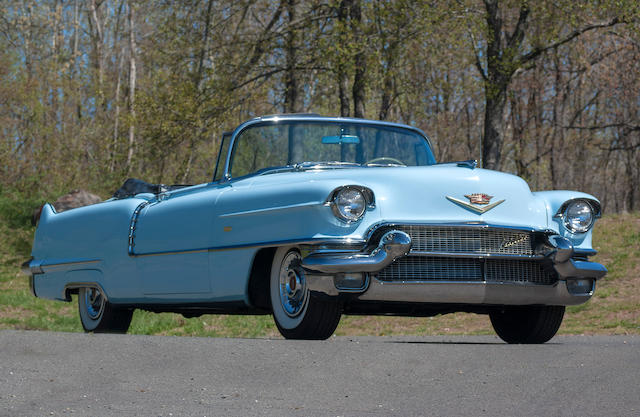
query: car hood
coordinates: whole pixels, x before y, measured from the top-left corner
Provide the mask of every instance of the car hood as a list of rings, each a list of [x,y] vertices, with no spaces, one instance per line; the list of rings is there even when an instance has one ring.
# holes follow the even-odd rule
[[[497,225],[525,227],[543,230],[548,228],[548,216],[544,201],[533,194],[525,181],[514,175],[483,169],[471,169],[450,164],[421,167],[395,167],[338,169],[282,173],[252,177],[240,182],[253,188],[264,185],[269,187],[296,183],[296,189],[304,182],[308,189],[323,189],[324,199],[333,188],[343,185],[363,185],[373,190],[376,202],[376,220],[369,216],[369,220],[396,222],[428,222],[461,223],[476,222]],[[482,192],[492,197],[488,205],[474,205],[480,208],[484,208],[501,201],[501,203],[483,213],[478,212],[452,200],[456,199],[469,204],[469,199],[465,196]]]

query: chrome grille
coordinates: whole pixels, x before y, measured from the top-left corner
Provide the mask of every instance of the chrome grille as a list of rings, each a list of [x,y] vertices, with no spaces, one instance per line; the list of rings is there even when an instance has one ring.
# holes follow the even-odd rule
[[[546,270],[540,263],[536,262],[501,260],[487,260],[485,264],[487,281],[490,282],[514,282],[544,284],[551,284],[558,280],[555,272]]]
[[[421,225],[398,225],[390,228],[400,230],[410,235],[412,242],[412,252],[436,252],[459,253],[495,254],[514,255],[533,255],[533,233],[527,231],[495,228],[474,227],[441,226]]]
[[[482,281],[483,274],[477,259],[459,258],[461,259],[449,258],[432,258],[413,256],[409,256],[400,259],[394,262],[379,272],[378,278],[383,281],[424,280]]]
[[[394,262],[379,272],[377,278],[383,281],[473,281],[525,283],[546,284],[553,284],[557,279],[555,272],[546,270],[539,262],[516,260],[490,260],[467,258],[454,258],[407,256]]]

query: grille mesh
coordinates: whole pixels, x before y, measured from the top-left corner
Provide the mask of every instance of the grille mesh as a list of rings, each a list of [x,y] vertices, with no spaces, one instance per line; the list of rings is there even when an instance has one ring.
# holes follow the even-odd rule
[[[449,226],[400,225],[391,227],[409,234],[412,240],[412,252],[431,252],[470,253],[486,254],[533,255],[533,237],[531,232],[518,230],[482,228],[472,228]]]
[[[555,272],[549,272],[543,268],[541,264],[536,262],[501,260],[487,260],[485,264],[486,270],[487,281],[496,282],[516,282],[542,284],[551,284],[558,280]]]
[[[485,274],[487,282],[505,282],[518,283],[553,284],[557,279],[555,272],[545,270],[541,264],[537,262],[517,260],[490,260],[463,258],[452,258],[407,256],[396,261],[379,272],[377,278],[383,281],[485,281]]]
[[[410,280],[441,280],[464,281],[482,281],[482,272],[479,262],[475,259],[462,258],[458,259],[452,258],[431,258],[412,256],[399,259],[380,271],[378,276],[380,280],[387,281]]]

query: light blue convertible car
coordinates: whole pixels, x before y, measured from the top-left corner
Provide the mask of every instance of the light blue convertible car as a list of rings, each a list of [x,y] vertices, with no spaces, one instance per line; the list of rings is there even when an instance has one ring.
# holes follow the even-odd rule
[[[307,115],[281,115],[251,119],[224,136],[211,183],[180,187],[148,187],[155,192],[123,193],[102,203],[57,213],[51,205],[44,206],[33,246],[32,259],[24,265],[34,296],[67,301],[77,292],[81,322],[86,331],[127,332],[134,309],[180,313],[189,318],[207,313],[272,314],[283,337],[298,339],[325,339],[334,333],[342,314],[427,316],[460,311],[488,314],[498,335],[508,343],[544,343],[554,336],[560,326],[566,306],[584,303],[593,295],[596,281],[606,274],[605,266],[587,260],[592,255],[591,230],[601,211],[599,201],[591,195],[572,191],[531,192],[526,182],[516,176],[477,168],[475,161],[436,163],[426,135],[414,127],[386,122]]]

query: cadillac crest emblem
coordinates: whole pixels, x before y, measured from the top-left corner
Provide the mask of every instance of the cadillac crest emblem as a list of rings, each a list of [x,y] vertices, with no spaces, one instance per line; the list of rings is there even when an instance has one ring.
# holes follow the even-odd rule
[[[469,201],[469,203],[460,199],[449,196],[445,196],[448,200],[462,207],[470,210],[477,214],[482,214],[492,209],[505,201],[504,199],[503,199],[491,204],[489,204],[493,196],[489,195],[485,193],[471,193],[473,194],[464,195]]]
[[[487,194],[483,193],[473,193],[475,194],[465,195],[466,198],[468,198],[471,204],[487,205],[493,197]]]

